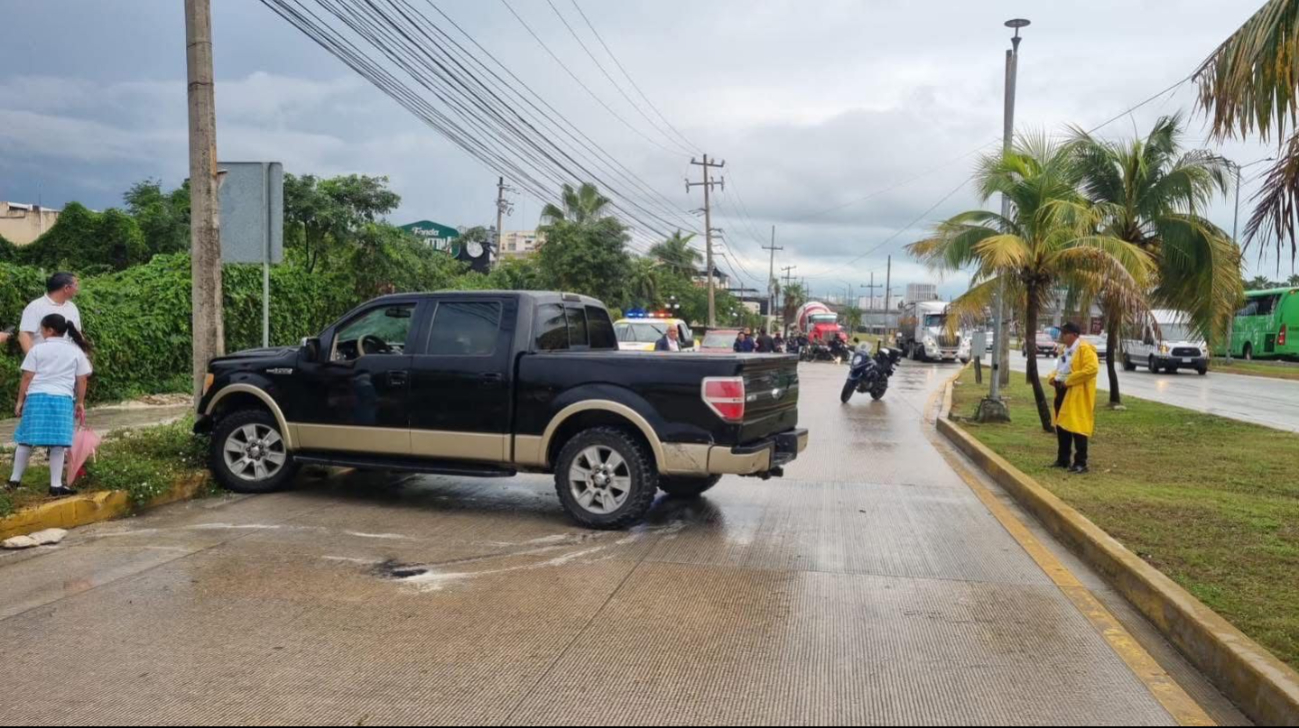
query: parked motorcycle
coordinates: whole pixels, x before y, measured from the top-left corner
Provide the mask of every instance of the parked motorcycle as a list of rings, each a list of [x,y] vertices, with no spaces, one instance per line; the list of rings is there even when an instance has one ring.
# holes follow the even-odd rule
[[[841,402],[847,404],[855,392],[869,393],[874,400],[880,400],[887,391],[889,379],[893,374],[902,354],[901,350],[885,347],[881,345],[873,357],[866,346],[858,348],[852,355],[849,372],[841,394]]]

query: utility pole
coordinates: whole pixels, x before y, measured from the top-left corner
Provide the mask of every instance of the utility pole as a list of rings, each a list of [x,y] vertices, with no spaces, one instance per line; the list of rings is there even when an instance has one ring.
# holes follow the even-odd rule
[[[702,162],[696,161],[692,156],[691,165],[702,167],[702,182],[691,182],[687,177],[686,184],[687,194],[692,187],[700,186],[704,187],[704,201],[706,240],[706,273],[708,281],[708,325],[711,329],[716,326],[714,265],[713,256],[710,192],[713,185],[718,184],[724,192],[724,178],[718,181],[710,181],[710,169],[715,168],[719,169],[725,167],[725,162],[710,161],[708,155],[704,154]]]
[[[876,309],[875,304],[876,297],[874,292],[879,287],[874,282],[874,274],[872,270],[870,274],[870,283],[867,287],[870,292],[868,309],[871,333],[874,333],[874,327],[875,323],[874,314]]]
[[[786,307],[788,304],[788,289],[792,283],[792,271],[798,267],[796,266],[788,266],[781,269],[784,273],[786,294],[785,299]],[[785,319],[783,309],[782,312],[782,326],[785,336],[789,337],[788,323]]]
[[[505,194],[515,190],[505,184],[503,176],[498,178],[498,186],[497,184],[498,195],[496,200],[497,214],[496,237],[495,246],[498,259],[502,252],[504,234],[503,225],[503,220],[504,216],[511,213],[514,205],[506,199]]]
[[[997,292],[994,305],[994,357],[989,397],[981,402],[975,418],[980,422],[1006,422],[1010,420],[1008,407],[1001,398],[1001,387],[1009,385],[1009,346],[1006,316],[1007,302],[1003,283]],[[1007,155],[1011,151],[1014,129],[1014,112],[1017,76],[1018,50],[1021,40],[1019,33],[1020,29],[1029,25],[1030,21],[1023,19],[1012,19],[1004,24],[1015,31],[1012,41],[1012,48],[1006,51],[1003,144],[1003,153]],[[1003,194],[1001,214],[1004,220],[1010,218],[1010,199]],[[1023,336],[1035,336],[1036,332],[1024,331]]]
[[[213,65],[210,0],[184,0],[188,89],[189,155],[191,193],[192,305],[192,359],[193,389],[196,399],[201,396],[209,361],[224,354],[222,264],[219,231],[219,212]]]
[[[773,224],[771,234],[771,245],[763,248],[770,251],[770,256],[768,290],[768,303],[769,315],[766,328],[766,332],[769,336],[774,322],[775,312],[775,306],[776,298],[775,293],[774,256],[776,251],[784,249],[775,245],[775,227]]]
[[[886,292],[884,312],[884,321],[885,337],[887,338],[889,331],[889,316],[891,304],[891,254],[888,258],[885,288]]]

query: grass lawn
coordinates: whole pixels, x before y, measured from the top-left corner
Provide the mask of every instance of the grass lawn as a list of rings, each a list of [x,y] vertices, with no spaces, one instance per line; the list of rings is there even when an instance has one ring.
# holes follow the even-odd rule
[[[1214,359],[1211,365],[1213,371],[1217,372],[1241,375],[1299,381],[1299,364],[1284,362],[1275,362],[1247,361],[1235,359],[1229,364],[1223,359]]]
[[[961,424],[973,435],[1042,484],[1290,665],[1299,668],[1299,436],[1139,399],[1125,398],[1126,411],[1110,411],[1100,399],[1089,475],[1073,476],[1048,467],[1055,459],[1056,439],[1041,430],[1031,390],[1018,373],[1006,393],[1013,421],[1010,425]],[[972,416],[983,393],[968,370],[954,392],[954,413]]]
[[[191,434],[193,419],[187,418],[173,424],[132,430],[117,431],[109,435],[100,446],[95,460],[86,464],[86,472],[73,486],[80,492],[120,490],[129,492],[137,504],[145,503],[169,491],[177,481],[204,471],[206,461],[205,442]],[[10,515],[18,509],[48,500],[49,474],[45,451],[42,447],[23,478],[23,487],[13,493],[0,491],[0,517]],[[12,450],[0,450],[0,478],[6,482],[12,472]]]

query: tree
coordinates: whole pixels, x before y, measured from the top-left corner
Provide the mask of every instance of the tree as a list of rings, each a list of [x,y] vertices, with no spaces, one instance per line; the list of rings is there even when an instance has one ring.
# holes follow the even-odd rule
[[[1286,280],[1286,285],[1292,287],[1299,287],[1299,274],[1293,274]]]
[[[854,305],[849,305],[843,309],[841,316],[843,321],[843,325],[847,328],[850,334],[855,333],[862,324],[863,316],[863,311],[858,307]]]
[[[673,235],[662,242],[651,246],[649,253],[650,257],[675,274],[691,277],[698,271],[703,257],[701,253],[690,245],[694,238],[694,234],[684,235],[678,229]]]
[[[807,301],[808,296],[805,288],[802,284],[796,283],[791,283],[785,287],[782,292],[783,302],[784,326],[787,328],[793,323],[798,311]]]
[[[637,258],[632,261],[630,268],[630,275],[627,283],[631,303],[641,303],[648,307],[653,307],[660,299],[659,294],[660,272],[659,264],[654,260],[647,258]]]
[[[374,222],[400,205],[400,196],[387,189],[388,178],[352,175],[323,179],[310,175],[296,176],[286,173],[284,182],[285,216],[286,225],[300,227],[302,236],[287,238],[300,241],[304,248],[307,273],[314,272],[317,265],[331,254],[345,249],[365,225]]]
[[[631,273],[631,259],[625,248],[629,239],[624,225],[609,213],[611,203],[591,183],[584,183],[579,191],[566,184],[561,193],[563,208],[550,203],[543,209],[541,230],[546,236],[546,243],[538,252],[540,268],[547,282],[557,288],[596,297],[611,307],[623,308],[627,298],[627,282]]]
[[[151,256],[144,241],[144,237],[134,219],[120,210],[110,209],[103,213],[93,212],[79,203],[72,202],[66,205],[55,224],[32,244],[17,250],[17,261],[49,271],[68,270],[85,275],[122,270],[146,262]]]
[[[1279,287],[1280,286],[1266,276],[1256,276],[1245,284],[1245,289],[1253,291],[1262,290],[1266,290]]]
[[[167,254],[186,251],[190,246],[190,193],[188,181],[169,193],[162,193],[160,180],[147,179],[133,185],[123,196],[127,211],[136,221],[144,237],[145,244],[150,255]]]
[[[1254,197],[1255,207],[1246,229],[1246,240],[1252,241],[1261,235],[1275,236],[1278,255],[1288,240],[1293,258],[1299,251],[1294,217],[1299,209],[1299,135],[1294,127],[1299,116],[1299,66],[1294,62],[1299,55],[1299,0],[1268,0],[1265,4],[1203,62],[1194,74],[1200,93],[1199,103],[1212,117],[1213,133],[1219,141],[1229,138],[1244,138],[1255,133],[1265,142],[1276,139],[1278,159],[1266,174],[1263,185]]]
[[[1042,138],[1021,138],[1007,154],[984,157],[977,175],[982,201],[1004,194],[1012,202],[1010,217],[984,210],[965,211],[936,226],[931,237],[907,246],[912,255],[940,269],[955,270],[973,267],[972,288],[951,304],[956,318],[980,316],[991,304],[994,292],[1003,285],[1010,299],[1023,308],[1026,336],[1036,333],[1041,308],[1059,286],[1085,286],[1084,277],[1105,279],[1109,295],[1126,297],[1125,307],[1134,311],[1141,306],[1153,267],[1148,255],[1137,246],[1115,237],[1095,232],[1105,218],[1079,191],[1080,176],[1072,148]],[[1052,416],[1038,373],[1036,357],[1028,357],[1028,374],[1044,431],[1053,432]]]
[[[1223,159],[1205,150],[1183,151],[1179,142],[1182,124],[1180,116],[1160,117],[1146,138],[1107,142],[1076,129],[1074,148],[1084,191],[1102,216],[1101,229],[1105,234],[1134,244],[1149,256],[1156,270],[1150,299],[1162,307],[1185,311],[1207,341],[1221,341],[1241,295],[1238,250],[1229,235],[1202,215],[1216,195],[1228,192],[1231,171]],[[1116,366],[1122,329],[1138,312],[1123,308],[1124,296],[1110,296],[1105,280],[1098,280],[1094,294],[1104,311],[1108,336],[1110,395],[1111,406],[1122,404]]]
[[[18,255],[18,247],[1,235],[0,236],[0,262],[11,262],[17,259]]]
[[[504,258],[498,261],[487,276],[488,282],[488,288],[500,290],[540,290],[544,287],[541,273],[536,256]]]

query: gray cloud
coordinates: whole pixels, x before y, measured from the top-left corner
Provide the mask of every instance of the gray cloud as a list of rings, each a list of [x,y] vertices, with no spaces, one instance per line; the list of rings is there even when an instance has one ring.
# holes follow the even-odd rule
[[[1004,18],[1031,11],[1021,70],[1019,128],[1061,133],[1067,124],[1095,125],[1190,73],[1203,56],[1252,12],[1254,3],[1226,4],[1212,0],[1104,0],[1083,4],[1053,3],[857,0],[688,3],[684,0],[634,0],[616,4],[578,0],[607,41],[654,102],[685,135],[728,163],[717,224],[727,229],[729,257],[761,283],[766,274],[765,242],[776,224],[783,265],[796,265],[819,288],[864,283],[872,270],[880,283],[888,254],[898,283],[935,277],[903,256],[902,245],[923,236],[927,224],[980,203],[969,186],[926,215],[921,214],[970,175],[978,158],[970,152],[1000,137]],[[115,204],[129,184],[148,175],[176,184],[187,174],[183,25],[178,3],[162,0],[104,3],[47,0],[10,9],[0,30],[0,65],[9,71],[0,85],[0,198],[61,204],[75,198],[99,208]],[[485,169],[270,12],[252,1],[214,3],[220,156],[227,159],[275,158],[296,172],[388,174],[404,200],[395,220],[430,218],[454,224],[491,223],[496,172]],[[701,205],[699,192],[687,196],[681,178],[697,174],[684,155],[667,154],[626,129],[565,76],[499,3],[448,0],[439,4],[526,82],[681,212]],[[512,3],[562,58],[608,103],[646,133],[667,144],[607,83],[544,3]],[[1147,128],[1158,114],[1191,109],[1194,94],[1187,87],[1104,130],[1124,136]],[[521,197],[508,227],[534,226],[541,201]],[[1270,149],[1237,142],[1222,152],[1245,161],[1267,156]],[[567,2],[558,3],[597,53],[601,52]],[[1230,227],[1231,209],[1225,200],[1211,212],[1218,223]],[[943,292],[960,292],[965,278],[951,275]],[[1203,140],[1198,121],[1188,143]]]

